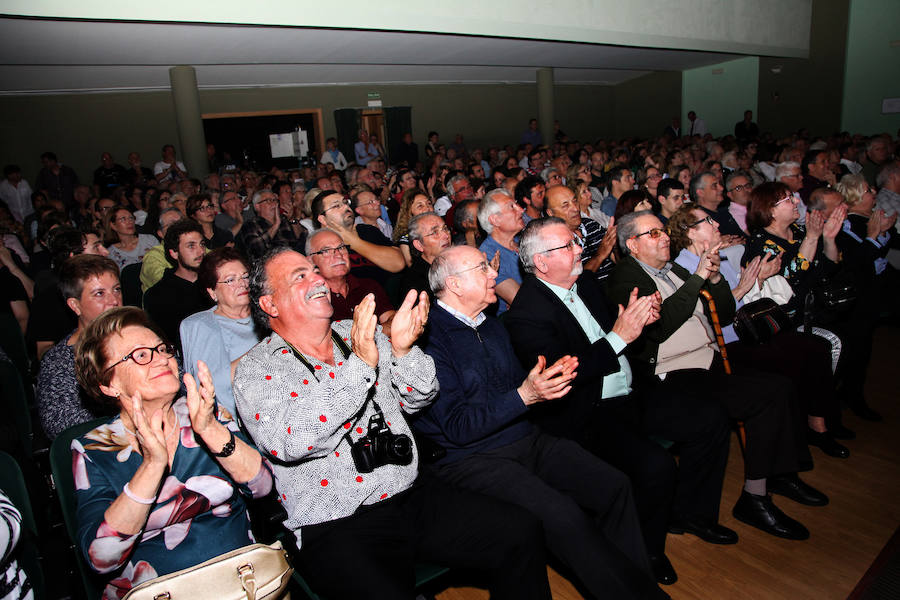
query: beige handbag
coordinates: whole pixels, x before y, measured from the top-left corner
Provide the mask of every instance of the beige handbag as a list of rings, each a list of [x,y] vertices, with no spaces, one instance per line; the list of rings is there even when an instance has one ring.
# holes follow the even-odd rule
[[[240,548],[216,557],[198,565],[144,582],[128,592],[123,600],[289,600],[289,594],[286,590],[293,572],[281,543],[276,541],[272,546],[257,543]]]

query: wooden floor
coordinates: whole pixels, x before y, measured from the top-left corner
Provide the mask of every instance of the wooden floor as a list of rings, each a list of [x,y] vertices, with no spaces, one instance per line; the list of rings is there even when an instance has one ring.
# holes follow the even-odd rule
[[[845,442],[852,454],[846,461],[829,457],[811,447],[816,468],[802,475],[804,480],[829,495],[831,503],[824,507],[806,507],[776,495],[776,503],[784,512],[802,522],[812,532],[809,540],[800,542],[778,539],[736,521],[730,514],[742,486],[742,460],[737,440],[733,435],[719,521],[738,532],[741,541],[735,546],[712,546],[692,536],[669,535],[667,543],[667,554],[679,576],[678,583],[664,588],[675,600],[726,599],[733,600],[789,600],[806,599],[825,600],[846,598],[900,524],[900,407],[898,389],[900,378],[900,329],[886,328],[877,331],[874,356],[869,372],[867,395],[870,405],[885,416],[882,423],[868,423],[845,410],[844,423],[857,433],[857,439]],[[570,600],[582,598],[571,583],[551,570],[550,577],[554,600]],[[480,600],[489,597],[485,590],[459,587],[445,590],[437,596],[438,600]]]

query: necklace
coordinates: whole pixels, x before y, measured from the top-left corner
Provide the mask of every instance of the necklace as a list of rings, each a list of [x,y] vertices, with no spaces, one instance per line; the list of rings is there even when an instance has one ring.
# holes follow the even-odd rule
[[[173,436],[176,431],[180,430],[180,427],[178,427],[177,416],[176,417],[176,423],[165,437],[167,441]],[[133,436],[137,439],[137,433],[129,429],[125,426],[123,421],[122,426],[125,431]]]

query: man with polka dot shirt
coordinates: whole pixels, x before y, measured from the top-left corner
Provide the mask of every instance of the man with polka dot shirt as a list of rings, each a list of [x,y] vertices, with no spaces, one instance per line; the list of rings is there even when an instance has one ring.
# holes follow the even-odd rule
[[[353,319],[333,322],[329,288],[311,260],[287,247],[269,251],[252,270],[250,290],[253,314],[259,326],[273,331],[243,357],[235,371],[234,390],[237,409],[255,443],[272,463],[279,497],[288,514],[285,525],[294,532],[300,552],[296,564],[316,592],[333,598],[413,598],[415,561],[487,570],[493,598],[549,598],[540,524],[524,510],[497,501],[452,489],[432,479],[418,476],[418,452],[403,414],[413,414],[430,403],[438,390],[433,361],[413,344],[424,329],[429,307],[426,294],[409,293],[395,315],[390,340],[379,331],[371,294],[355,308]],[[354,459],[354,451],[384,428],[411,441],[411,454],[404,460],[376,460],[371,466]]]

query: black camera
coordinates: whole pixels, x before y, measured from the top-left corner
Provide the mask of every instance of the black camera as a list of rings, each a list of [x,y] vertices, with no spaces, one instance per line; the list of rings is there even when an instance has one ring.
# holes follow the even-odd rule
[[[412,463],[413,453],[413,444],[411,438],[405,434],[395,434],[385,425],[383,415],[380,411],[371,417],[367,434],[351,444],[351,455],[359,473],[369,473],[377,468],[387,464],[406,465]]]

